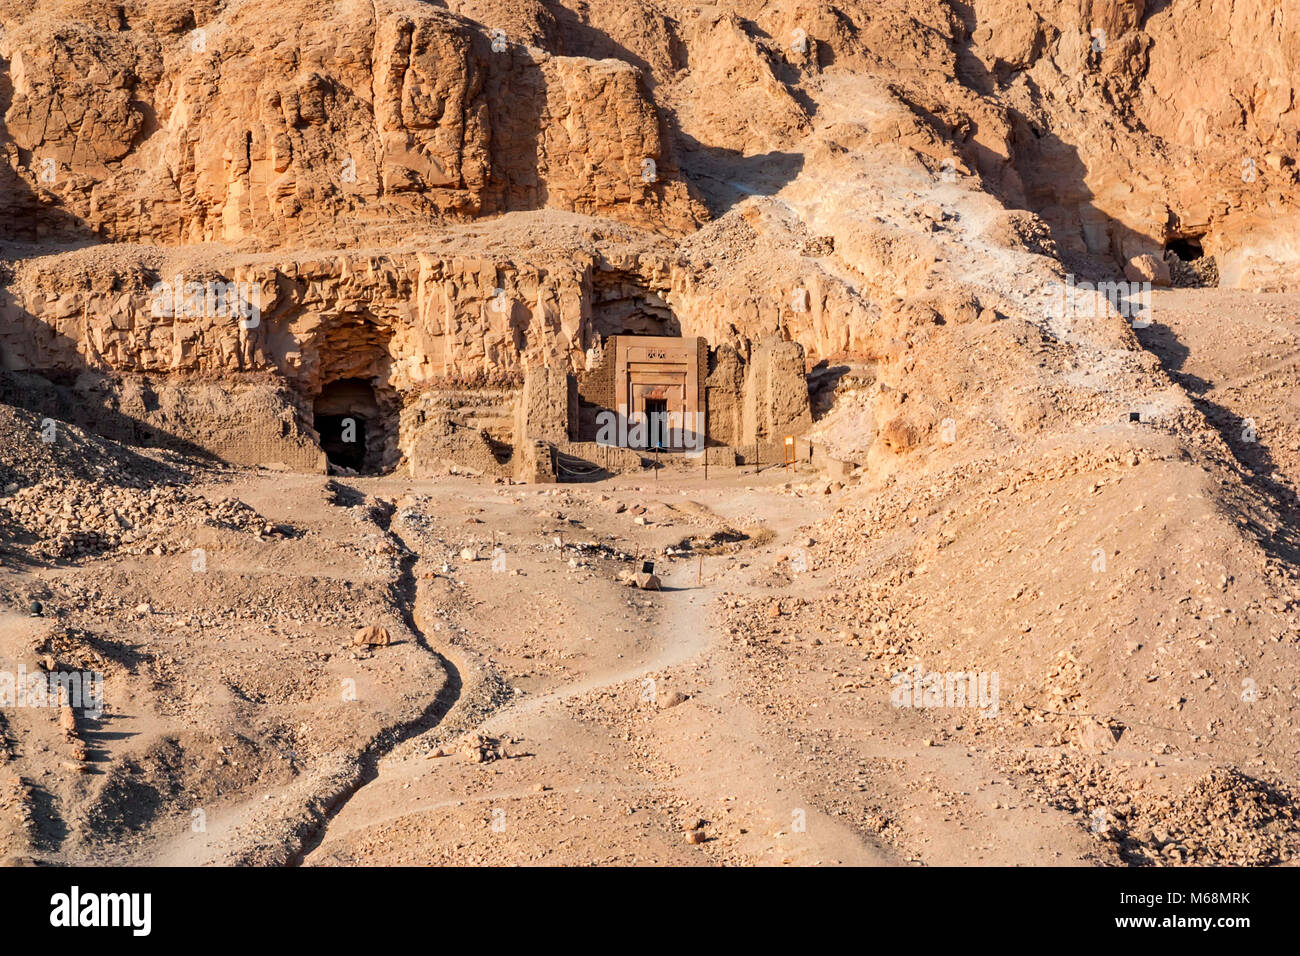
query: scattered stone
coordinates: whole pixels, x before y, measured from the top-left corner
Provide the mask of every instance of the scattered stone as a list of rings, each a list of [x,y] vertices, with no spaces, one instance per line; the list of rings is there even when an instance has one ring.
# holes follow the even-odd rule
[[[461,747],[461,753],[471,763],[488,763],[503,758],[505,754],[502,743],[499,739],[480,734],[475,734]]]
[[[391,637],[386,628],[380,625],[369,625],[358,630],[354,636],[353,646],[388,646],[391,642]]]

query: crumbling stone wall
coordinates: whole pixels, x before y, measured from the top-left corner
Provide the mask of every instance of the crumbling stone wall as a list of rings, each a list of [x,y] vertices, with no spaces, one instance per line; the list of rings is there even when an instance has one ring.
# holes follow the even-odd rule
[[[528,483],[555,483],[557,479],[556,456],[555,445],[541,439],[526,439],[516,444],[513,465],[513,476],[516,481]]]
[[[742,417],[742,445],[760,443],[779,443],[787,435],[798,435],[808,430],[812,423],[805,369],[804,348],[797,343],[769,337],[752,350],[745,375]]]
[[[528,439],[542,439],[553,442],[566,441],[569,437],[570,407],[570,378],[566,369],[556,366],[543,366],[526,371],[524,384],[516,404],[514,439],[516,446]]]
[[[603,345],[598,362],[593,368],[582,371],[576,376],[579,401],[593,405],[601,409],[615,410],[615,349],[611,336]]]
[[[596,416],[603,410],[615,411],[615,366],[616,362],[614,340],[612,336],[605,340],[595,352],[596,363],[592,367],[579,371],[575,376],[576,418],[571,420],[570,434],[577,440],[590,440],[595,436],[597,427]]]
[[[709,445],[738,445],[743,436],[742,400],[745,376],[743,362],[738,352],[729,345],[718,346],[714,353],[714,367],[705,381],[707,417]]]
[[[235,464],[311,473],[325,473],[326,460],[292,391],[280,383],[248,381],[220,385],[212,382],[171,383],[137,375],[122,379],[83,373],[72,385],[59,385],[40,375],[22,372],[0,372],[0,401],[26,409],[38,415],[68,421],[111,440],[217,458]]]
[[[513,470],[508,450],[501,448],[485,431],[457,421],[445,410],[428,408],[417,402],[403,410],[401,427],[409,474],[414,478],[432,477],[454,469],[477,475],[508,477]]]

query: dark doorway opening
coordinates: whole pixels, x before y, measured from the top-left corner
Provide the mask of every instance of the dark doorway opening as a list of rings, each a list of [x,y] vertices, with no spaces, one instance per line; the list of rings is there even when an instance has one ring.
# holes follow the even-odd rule
[[[647,416],[649,428],[648,444],[650,448],[666,451],[668,426],[668,404],[666,399],[660,399],[646,398],[645,403],[645,411]]]
[[[1220,280],[1217,263],[1214,256],[1206,253],[1203,244],[1204,234],[1181,234],[1166,240],[1164,259],[1169,268],[1171,285],[1176,288],[1218,287]]]
[[[315,427],[321,437],[321,445],[330,464],[350,469],[359,473],[364,469],[366,454],[366,420],[350,416],[317,414],[315,418]]]
[[[359,379],[341,379],[326,385],[314,402],[314,426],[320,437],[320,444],[332,468],[359,473],[378,473],[382,461],[385,441],[384,427],[374,389],[369,382]]]
[[[1182,262],[1192,262],[1198,260],[1205,254],[1199,237],[1181,237],[1183,238],[1171,239],[1165,243],[1165,252],[1173,252]]]

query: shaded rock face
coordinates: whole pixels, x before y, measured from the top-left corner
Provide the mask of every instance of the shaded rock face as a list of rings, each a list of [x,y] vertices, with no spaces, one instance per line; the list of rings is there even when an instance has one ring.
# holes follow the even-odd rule
[[[1223,264],[1226,285],[1277,285],[1296,264],[1294,244],[1276,241],[1300,228],[1295,201],[1300,120],[1294,104],[1300,81],[1300,33],[1294,5],[1261,0],[1229,4],[1208,0],[1164,5],[1142,0],[974,0],[965,6],[955,38],[958,52],[955,68],[964,85],[996,96],[996,103],[970,109],[960,88],[936,91],[964,159],[1010,204],[1036,210],[1050,225],[1062,252],[1104,256],[1121,264],[1141,254],[1157,254],[1170,237],[1195,236]],[[933,110],[935,95],[927,91],[918,100]]]
[[[144,375],[116,377],[83,372],[72,384],[56,385],[41,375],[0,371],[0,402],[79,425],[102,437],[138,446],[167,448],[202,457],[216,457],[235,464],[322,474],[326,469],[326,456],[319,447],[300,398],[282,384],[253,377],[240,381],[214,382],[175,382]]]

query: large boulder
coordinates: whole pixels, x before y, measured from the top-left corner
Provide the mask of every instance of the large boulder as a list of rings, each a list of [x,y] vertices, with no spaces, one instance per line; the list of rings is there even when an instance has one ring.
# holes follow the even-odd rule
[[[1127,261],[1124,270],[1125,278],[1131,282],[1150,282],[1153,286],[1166,287],[1171,286],[1171,279],[1169,267],[1164,261],[1149,253],[1134,256]]]

